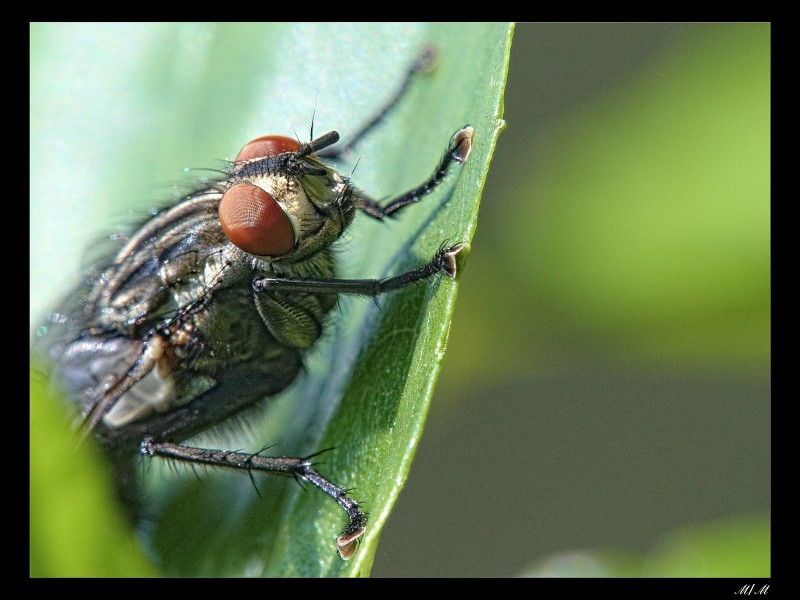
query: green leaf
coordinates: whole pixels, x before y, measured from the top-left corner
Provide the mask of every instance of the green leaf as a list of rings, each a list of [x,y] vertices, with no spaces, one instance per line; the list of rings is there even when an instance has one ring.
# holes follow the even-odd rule
[[[432,196],[389,223],[360,218],[341,244],[342,277],[379,277],[425,262],[443,242],[470,242],[475,228],[479,198],[502,121],[502,100],[512,28],[506,24],[229,24],[49,25],[31,26],[31,324],[34,329],[55,298],[75,282],[86,245],[176,192],[159,193],[185,167],[218,166],[217,159],[233,156],[245,141],[270,133],[308,138],[312,117],[316,133],[337,129],[345,141],[390,95],[421,48],[432,43],[440,52],[435,70],[417,79],[391,116],[353,153],[354,182],[373,197],[386,198],[421,182],[439,160],[453,132],[467,123],[476,129],[472,155]],[[159,568],[169,575],[251,575],[290,576],[368,575],[382,526],[404,482],[422,430],[432,389],[442,361],[458,283],[445,279],[406,288],[377,301],[341,298],[341,314],[330,322],[324,340],[308,357],[307,373],[250,422],[246,436],[209,436],[201,442],[212,447],[259,449],[266,444],[277,444],[269,453],[288,455],[334,448],[318,457],[320,471],[335,483],[348,487],[370,515],[367,531],[353,560],[344,562],[335,553],[335,537],[345,524],[344,514],[325,495],[282,478],[254,476],[260,498],[246,475],[216,471],[196,478],[191,471],[166,472],[154,462],[147,470],[154,517],[143,540]],[[205,174],[194,171],[181,184]]]
[[[90,444],[78,444],[75,432],[70,430],[63,400],[47,390],[47,380],[41,370],[31,370],[30,420],[30,576],[35,577],[82,577],[147,576],[155,574],[127,527],[125,517],[112,500],[112,485],[107,463]]]

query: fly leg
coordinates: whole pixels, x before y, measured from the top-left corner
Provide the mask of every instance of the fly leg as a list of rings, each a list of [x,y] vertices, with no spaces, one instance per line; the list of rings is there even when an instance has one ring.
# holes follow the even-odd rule
[[[373,297],[440,274],[446,275],[451,279],[455,279],[458,271],[458,260],[468,246],[465,242],[439,250],[429,262],[403,273],[383,279],[323,279],[301,278],[261,278],[253,281],[253,289],[257,294],[267,291],[294,291],[314,293],[347,294]]]
[[[347,514],[349,519],[348,525],[337,538],[337,550],[340,556],[346,560],[352,556],[356,548],[358,539],[364,534],[367,519],[356,501],[347,496],[347,490],[330,482],[313,469],[309,458],[276,457],[262,457],[256,454],[191,447],[173,443],[157,442],[148,436],[140,445],[141,454],[176,460],[193,464],[199,464],[253,471],[262,471],[292,476],[301,481],[307,481],[334,499]]]
[[[317,154],[321,158],[332,160],[340,160],[345,155],[377,125],[382,121],[404,95],[415,77],[420,74],[431,70],[436,58],[436,51],[434,47],[426,47],[409,68],[400,86],[393,96],[374,117],[362,126],[347,143],[338,148],[329,148]]]
[[[452,164],[465,162],[470,154],[474,129],[469,126],[465,126],[454,134],[449,144],[448,148],[434,172],[425,182],[390,201],[383,207],[375,201],[359,194],[354,200],[356,207],[370,217],[380,220],[386,217],[391,217],[406,206],[417,202],[430,193],[441,183],[448,173]]]

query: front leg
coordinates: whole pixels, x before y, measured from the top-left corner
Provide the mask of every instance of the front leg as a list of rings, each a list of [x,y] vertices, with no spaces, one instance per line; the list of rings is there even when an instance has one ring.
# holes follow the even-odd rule
[[[410,67],[400,86],[395,93],[379,111],[353,135],[349,142],[338,148],[327,148],[318,154],[322,158],[333,160],[341,160],[343,155],[348,154],[354,146],[368,134],[377,125],[382,122],[407,91],[412,81],[420,74],[431,70],[436,60],[436,51],[434,47],[426,47]]]
[[[418,202],[425,196],[431,193],[443,180],[448,175],[451,165],[465,163],[471,151],[474,129],[469,126],[465,126],[454,134],[443,157],[433,173],[426,181],[382,206],[373,200],[360,194],[355,200],[356,207],[367,215],[379,220],[385,217],[391,217],[408,205]]]
[[[464,242],[441,250],[427,263],[398,275],[382,279],[357,279],[291,278],[263,278],[254,280],[253,288],[256,293],[267,291],[294,291],[318,294],[347,294],[373,297],[437,275],[446,275],[451,279],[456,279],[458,268],[458,259],[465,255],[468,247]]]

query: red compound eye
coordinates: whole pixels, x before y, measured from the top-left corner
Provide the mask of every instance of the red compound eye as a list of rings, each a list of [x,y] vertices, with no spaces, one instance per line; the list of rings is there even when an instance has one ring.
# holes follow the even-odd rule
[[[287,152],[294,152],[298,151],[300,147],[300,143],[293,139],[288,137],[276,135],[268,135],[256,139],[248,143],[238,154],[236,160],[238,162],[257,158],[261,158]]]
[[[220,222],[224,232],[234,245],[249,253],[261,256],[277,256],[287,253],[295,247],[295,237],[293,227],[286,213],[269,193],[254,184],[244,183],[233,186],[224,193],[220,202],[219,211]]]

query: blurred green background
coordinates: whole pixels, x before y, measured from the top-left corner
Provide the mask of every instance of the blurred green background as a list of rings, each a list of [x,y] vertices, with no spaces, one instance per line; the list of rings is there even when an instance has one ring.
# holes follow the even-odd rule
[[[769,24],[518,24],[515,32],[505,101],[507,128],[501,135],[489,173],[469,262],[460,285],[446,358],[410,477],[383,532],[372,576],[624,575],[757,577],[770,575],[770,30]],[[238,141],[246,114],[259,123],[265,116],[246,105],[227,122],[205,118],[209,126],[164,136],[158,129],[126,153],[152,161],[141,181],[143,193],[154,193],[155,183],[172,182],[179,167],[202,165],[234,145],[210,146],[205,139],[217,130]],[[124,205],[92,206],[97,190],[72,185],[57,163],[51,179],[32,179],[32,196],[43,197],[54,179],[81,197],[75,224],[31,241],[31,252],[56,260],[86,243],[82,223],[94,218],[109,227],[130,217]],[[60,148],[58,139],[37,146],[105,170],[127,195],[126,162],[95,143],[81,149]],[[106,120],[123,130],[149,118],[121,102]],[[204,115],[219,98],[187,98],[177,93],[163,101]],[[276,98],[271,117],[287,123],[299,110],[286,98]],[[46,81],[35,81],[47,103],[70,102]],[[72,274],[48,266],[46,285],[59,290]],[[150,29],[142,25],[144,36],[115,40],[114,56],[142,43]],[[165,89],[192,79],[191,65],[178,64]],[[56,106],[82,115],[86,98],[75,93],[74,106]],[[257,71],[246,65],[226,77],[236,82]],[[316,108],[341,110],[336,99],[326,95]],[[74,126],[92,131],[93,114]],[[313,98],[319,82],[307,80],[307,97]],[[91,69],[94,58],[87,55],[80,68]],[[32,291],[32,307],[44,297]]]
[[[461,283],[446,359],[411,475],[383,534],[373,576],[616,575],[705,576],[768,576],[770,572],[770,26],[766,24],[517,24],[505,98],[507,130],[501,135],[485,189],[470,261]]]

